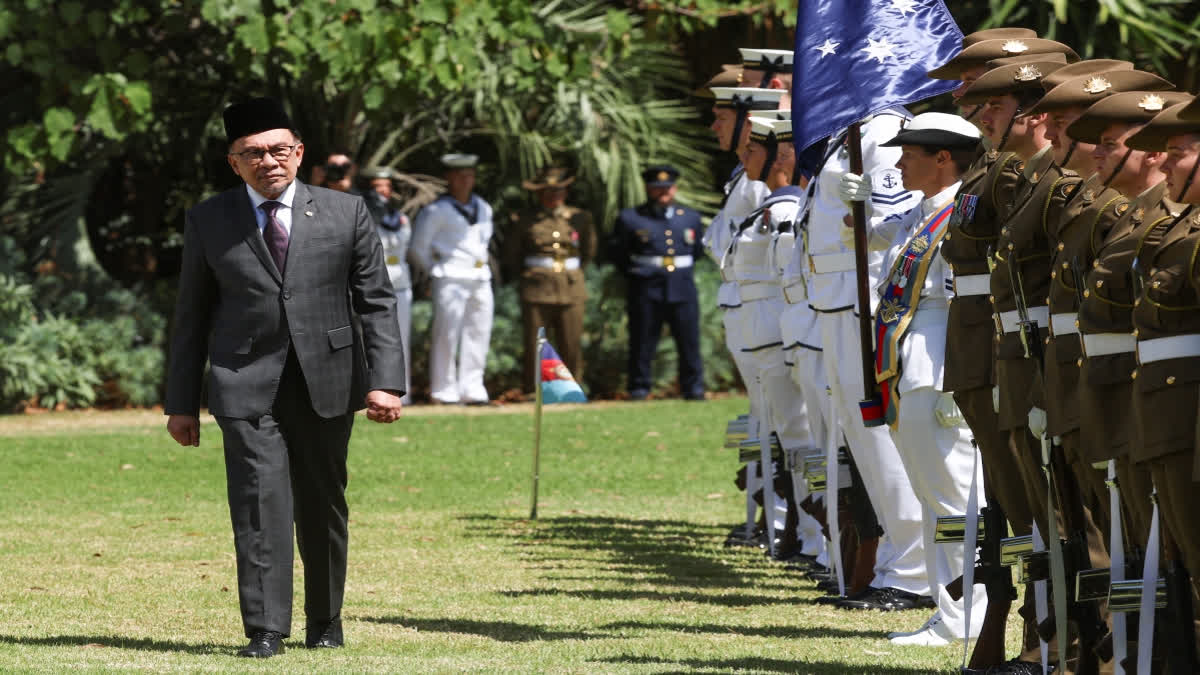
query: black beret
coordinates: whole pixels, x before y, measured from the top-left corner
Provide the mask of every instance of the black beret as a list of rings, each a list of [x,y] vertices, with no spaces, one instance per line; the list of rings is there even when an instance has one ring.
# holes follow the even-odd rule
[[[262,97],[230,105],[224,111],[224,124],[228,143],[232,145],[239,138],[273,129],[294,129],[292,122],[283,107],[281,102],[274,98]]]

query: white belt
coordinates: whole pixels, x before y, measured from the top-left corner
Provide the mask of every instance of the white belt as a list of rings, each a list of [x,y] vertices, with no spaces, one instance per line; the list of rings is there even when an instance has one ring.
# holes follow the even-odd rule
[[[1036,322],[1039,328],[1046,328],[1049,324],[1049,307],[1044,306],[1029,307],[1027,313],[1030,320]],[[1017,310],[1002,312],[1000,316],[1004,332],[1009,333],[1017,332],[1021,329],[1019,325],[1020,317]]]
[[[856,266],[855,260],[855,256],[853,252],[845,252],[845,253],[810,255],[809,258],[811,268],[814,273],[820,274],[831,273],[855,270]]]
[[[743,304],[760,300],[779,297],[781,293],[780,287],[771,283],[752,283],[739,285],[740,300]]]
[[[655,267],[662,267],[687,268],[693,265],[693,255],[664,256],[655,256],[633,255],[630,259],[637,264]]]
[[[1137,347],[1137,341],[1131,333],[1100,333],[1098,334],[1083,334],[1084,351],[1088,357],[1095,357],[1134,352]]]
[[[796,304],[807,303],[807,289],[804,280],[801,279],[783,288],[783,295],[785,300],[790,304]]]
[[[974,275],[954,276],[954,287],[955,295],[960,297],[986,295],[990,294],[990,274],[978,274]]]
[[[1200,334],[1186,334],[1162,338],[1137,341],[1138,361],[1143,364],[1170,359],[1200,356]]]
[[[547,268],[569,270],[576,270],[580,268],[580,258],[576,257],[570,257],[563,259],[559,259],[549,256],[531,256],[524,259],[525,266],[532,268]]]
[[[1058,313],[1050,317],[1052,331],[1055,336],[1064,336],[1080,333],[1076,324],[1077,316],[1075,313]]]

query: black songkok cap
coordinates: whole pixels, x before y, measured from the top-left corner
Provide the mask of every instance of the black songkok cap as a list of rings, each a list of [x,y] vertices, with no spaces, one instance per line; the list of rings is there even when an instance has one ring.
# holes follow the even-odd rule
[[[281,102],[272,98],[264,97],[233,104],[227,107],[223,113],[227,142],[231,145],[239,138],[273,129],[294,129],[293,124],[283,107]]]

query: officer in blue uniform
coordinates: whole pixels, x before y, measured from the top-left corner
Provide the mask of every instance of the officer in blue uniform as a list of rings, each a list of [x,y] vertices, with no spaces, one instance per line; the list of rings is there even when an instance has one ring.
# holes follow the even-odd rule
[[[642,173],[649,199],[640,206],[624,209],[615,224],[609,246],[609,259],[623,271],[627,279],[627,308],[629,327],[628,390],[634,400],[646,399],[652,384],[652,362],[664,321],[669,326],[679,355],[679,381],[681,394],[688,400],[704,400],[704,388],[699,339],[699,305],[692,269],[703,253],[703,226],[697,212],[673,203],[679,171],[672,166],[650,166]]]

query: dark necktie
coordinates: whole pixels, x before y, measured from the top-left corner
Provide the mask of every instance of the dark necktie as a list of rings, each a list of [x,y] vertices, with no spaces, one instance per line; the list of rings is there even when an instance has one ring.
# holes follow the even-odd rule
[[[284,274],[287,256],[289,239],[288,234],[281,221],[276,215],[277,210],[284,205],[277,201],[268,200],[259,205],[267,217],[267,222],[263,231],[263,236],[268,250],[281,276]]]

